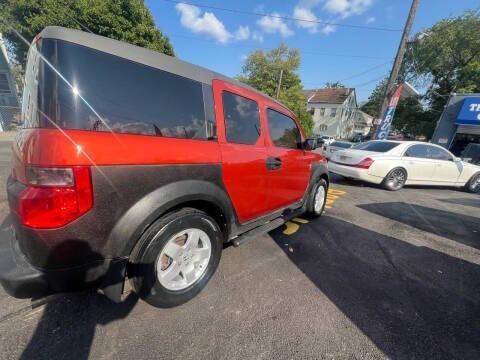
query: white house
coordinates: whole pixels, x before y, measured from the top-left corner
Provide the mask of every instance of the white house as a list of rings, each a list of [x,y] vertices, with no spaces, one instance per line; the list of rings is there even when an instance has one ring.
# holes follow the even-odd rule
[[[355,116],[354,123],[354,132],[355,134],[359,134],[364,136],[368,135],[370,131],[373,124],[373,117],[362,111],[358,109]]]
[[[307,108],[312,114],[314,125],[313,133],[316,135],[328,135],[340,139],[346,139],[352,137],[354,133],[356,114],[358,110],[355,88],[326,88],[315,90],[305,90],[304,94],[307,100]]]

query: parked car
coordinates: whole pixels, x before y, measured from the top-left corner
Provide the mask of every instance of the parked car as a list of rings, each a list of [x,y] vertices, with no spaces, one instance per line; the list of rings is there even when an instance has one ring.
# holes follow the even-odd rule
[[[354,146],[354,148],[335,152],[330,160],[329,167],[330,172],[344,176],[378,184],[389,190],[399,190],[405,185],[431,185],[463,187],[466,191],[475,193],[480,191],[480,166],[473,165],[462,161],[440,146],[421,142],[379,141],[371,141]]]
[[[325,145],[329,145],[335,141],[335,138],[331,136],[323,135],[319,137],[321,138],[319,139],[323,140],[323,144]]]
[[[355,144],[351,142],[345,141],[335,141],[329,145],[324,145],[323,149],[323,153],[327,160],[330,160],[331,156],[336,152],[340,150],[351,148]]]
[[[13,147],[13,169],[8,181],[8,197],[13,227],[3,229],[0,244],[0,282],[8,293],[19,298],[37,297],[53,293],[96,288],[113,300],[119,301],[126,275],[139,296],[154,306],[169,307],[188,301],[203,289],[217,268],[224,243],[230,242],[236,246],[280,226],[293,217],[305,212],[320,217],[324,208],[329,181],[325,158],[311,151],[316,141],[306,139],[295,115],[277,101],[239,82],[208,70],[153,51],[84,32],[57,27],[48,27],[36,37],[29,52],[25,78],[25,100],[23,106],[24,129],[19,132]]]
[[[461,157],[463,161],[477,165],[480,165],[480,144],[475,143],[471,143],[466,146],[466,147],[463,152],[462,151]]]
[[[351,142],[355,143],[359,143],[365,141],[365,136],[361,134],[356,134],[352,137]]]

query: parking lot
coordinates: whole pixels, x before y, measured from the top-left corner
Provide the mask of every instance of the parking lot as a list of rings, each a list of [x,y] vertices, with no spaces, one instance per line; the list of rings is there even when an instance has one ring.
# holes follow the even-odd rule
[[[362,358],[425,359],[480,358],[480,197],[453,189],[418,187],[389,192],[373,186],[333,176],[327,211],[320,219],[297,218],[281,228],[237,248],[225,248],[217,274],[200,295],[182,306],[170,309],[155,309],[130,294],[122,304],[115,305],[101,295],[86,293],[61,296],[32,309],[29,301],[13,299],[0,290],[0,359],[28,358],[103,359],[131,358],[146,359],[223,359]],[[7,213],[4,184],[8,173],[9,139],[0,139],[0,215],[3,219]]]

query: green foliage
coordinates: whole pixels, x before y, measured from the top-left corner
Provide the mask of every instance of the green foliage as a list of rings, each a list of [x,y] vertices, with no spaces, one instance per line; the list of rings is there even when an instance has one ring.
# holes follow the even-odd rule
[[[17,62],[23,66],[25,65],[28,46],[16,35],[12,29],[16,30],[29,42],[46,26],[55,25],[87,31],[147,48],[169,55],[174,55],[173,48],[168,39],[158,29],[149,10],[145,5],[143,0],[0,0],[0,31],[4,33]]]
[[[442,20],[431,27],[415,35],[415,40],[409,48],[406,55],[404,68],[407,74],[417,79],[426,79],[432,84],[426,94],[426,99],[432,108],[441,111],[451,92],[480,92],[480,14],[472,12],[467,12],[460,16]]]
[[[310,135],[313,128],[313,122],[310,114],[306,109],[306,100],[302,92],[303,88],[299,77],[297,71],[301,61],[298,49],[289,49],[285,44],[281,44],[280,46],[267,52],[259,50],[253,51],[246,60],[242,68],[242,73],[236,79],[247,84],[272,97],[275,97],[281,71],[283,70],[279,99],[286,106],[296,114],[306,134]]]
[[[345,88],[346,86],[340,82],[338,81],[332,83],[331,82],[327,82],[325,85],[326,88]]]
[[[375,118],[379,118],[379,112],[381,104],[383,100],[385,90],[388,82],[388,78],[386,78],[380,81],[372,92],[365,104],[361,106],[361,110]]]

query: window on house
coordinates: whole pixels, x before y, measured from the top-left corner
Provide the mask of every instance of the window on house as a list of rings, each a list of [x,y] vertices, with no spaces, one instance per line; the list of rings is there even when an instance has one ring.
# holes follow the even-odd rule
[[[320,108],[320,116],[322,116],[322,118],[325,114],[325,108]]]
[[[330,111],[330,117],[335,117],[337,113],[337,108],[331,108]]]
[[[8,78],[6,73],[0,73],[0,94],[9,94],[11,93],[9,83]]]

